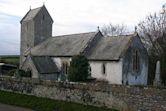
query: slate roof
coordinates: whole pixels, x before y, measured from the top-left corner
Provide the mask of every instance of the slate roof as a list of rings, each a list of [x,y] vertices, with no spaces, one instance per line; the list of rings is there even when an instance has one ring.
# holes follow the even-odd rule
[[[31,54],[34,56],[54,56],[69,57],[80,54],[87,46],[93,39],[96,36],[97,32],[90,32],[88,33],[84,33],[67,35],[52,37],[51,37],[42,43],[38,45],[31,49]],[[89,60],[118,60],[123,56],[125,52],[128,48],[133,37],[137,36],[137,34],[133,34],[131,35],[125,35],[109,37],[101,37],[95,45],[93,45],[87,54],[88,55],[86,55]]]
[[[31,58],[36,68],[39,72],[41,74],[46,74],[55,73],[59,72],[59,69],[58,68],[51,58],[51,57],[46,56],[44,57],[36,57],[32,56]]]
[[[31,9],[30,9],[26,15],[25,15],[21,21],[22,22],[23,21],[27,21],[33,19],[38,13],[42,8],[43,7],[37,7],[39,8]]]
[[[127,35],[129,36],[124,36],[108,37],[102,37],[92,49],[93,49],[88,56],[88,59],[93,60],[118,60],[123,56],[125,52],[128,48],[130,44],[131,38],[135,36],[136,35]]]
[[[53,37],[51,37],[42,43],[38,45],[31,49],[31,54],[34,56],[48,56],[46,55],[51,56],[71,56],[80,54],[86,47],[93,38],[94,38],[97,33],[98,32],[90,32],[88,33],[83,33],[77,34],[65,35]]]

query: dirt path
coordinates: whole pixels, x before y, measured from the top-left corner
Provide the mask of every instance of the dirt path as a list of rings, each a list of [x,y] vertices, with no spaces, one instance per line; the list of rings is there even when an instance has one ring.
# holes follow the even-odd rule
[[[34,111],[29,109],[28,109],[15,106],[9,105],[4,104],[0,103],[0,111]]]

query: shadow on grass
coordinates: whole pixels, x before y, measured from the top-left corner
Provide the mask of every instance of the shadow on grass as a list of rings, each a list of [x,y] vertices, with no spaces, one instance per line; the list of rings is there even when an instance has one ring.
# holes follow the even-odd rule
[[[0,92],[0,102],[6,104],[8,104],[12,105],[19,106],[32,109],[36,111],[117,111],[117,110],[100,107],[98,107],[92,106],[79,104],[77,103],[61,101],[57,100],[53,100],[51,99],[38,97],[30,95],[20,94],[11,92],[1,91]]]

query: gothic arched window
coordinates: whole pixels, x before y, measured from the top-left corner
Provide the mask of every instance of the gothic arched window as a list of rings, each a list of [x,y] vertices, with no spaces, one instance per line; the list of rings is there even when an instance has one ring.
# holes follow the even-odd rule
[[[139,71],[139,63],[140,65],[139,61],[140,62],[139,58],[139,54],[138,50],[136,50],[133,55],[133,71]]]

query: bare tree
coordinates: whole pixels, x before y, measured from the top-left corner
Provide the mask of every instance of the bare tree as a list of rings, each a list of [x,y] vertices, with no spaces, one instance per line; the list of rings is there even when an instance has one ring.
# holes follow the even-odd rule
[[[166,68],[166,14],[165,5],[164,5],[161,12],[148,15],[145,19],[138,24],[138,32],[144,43],[146,48],[148,49],[149,55],[149,74],[148,76],[149,80],[148,80],[150,84],[152,84],[155,76],[155,73],[156,61],[160,60],[161,62],[161,75],[162,83],[166,85],[166,72],[165,74]]]
[[[111,23],[108,25],[104,25],[102,28],[102,32],[104,36],[114,36],[127,34],[127,27],[126,26],[122,24],[120,25],[118,24],[114,25]]]
[[[146,20],[141,21],[138,25],[138,29],[139,35],[140,35],[142,39],[145,44],[145,45],[148,50],[151,46],[152,47],[154,48],[157,55],[161,55],[161,49],[160,44],[155,40],[162,37],[163,37],[163,36],[166,31],[166,17],[165,6],[163,6],[162,12],[158,13],[154,13],[153,15],[151,14],[144,19]]]

